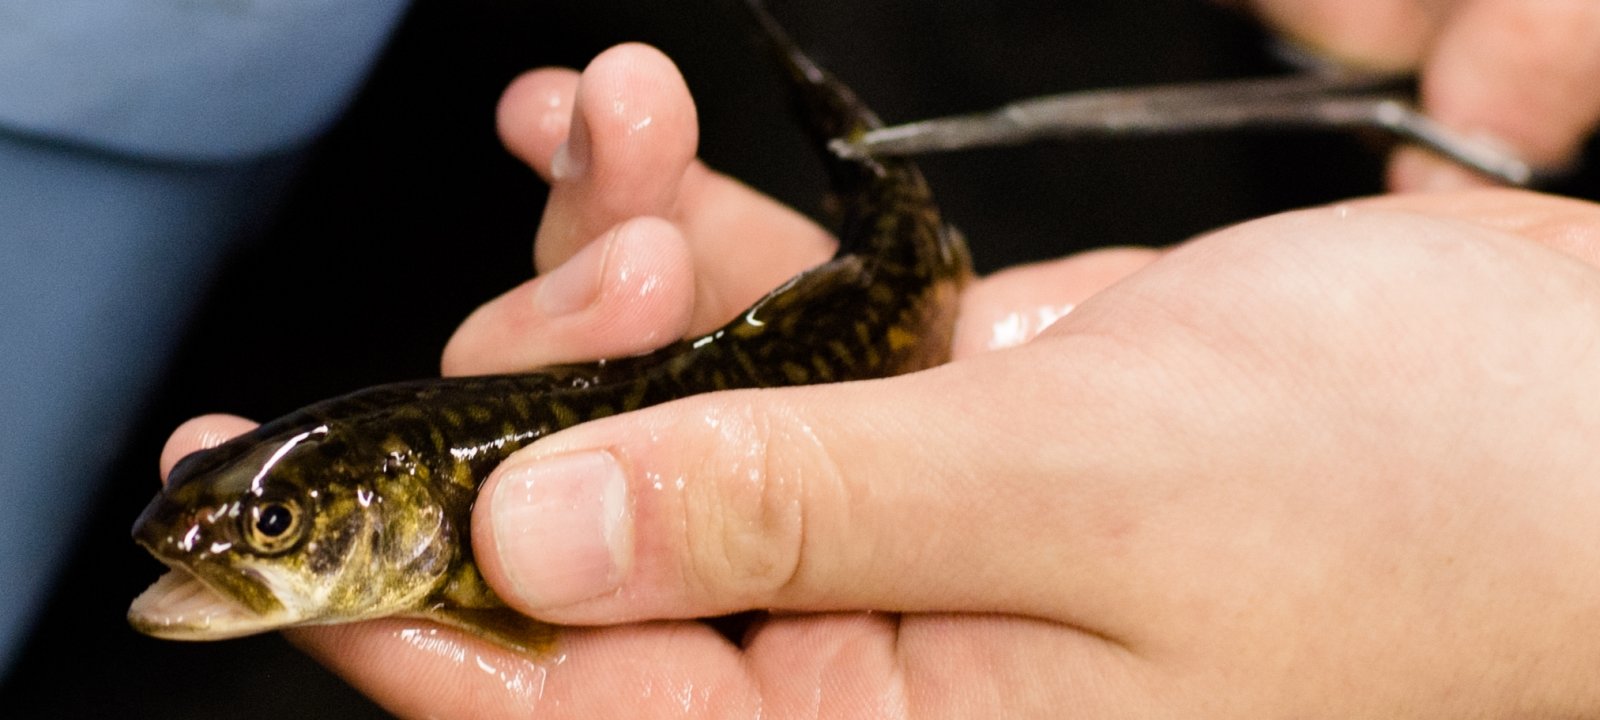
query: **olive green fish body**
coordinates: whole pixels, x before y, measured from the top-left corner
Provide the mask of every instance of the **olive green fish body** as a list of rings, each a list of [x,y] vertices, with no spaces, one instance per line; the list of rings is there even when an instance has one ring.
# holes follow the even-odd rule
[[[826,151],[827,141],[875,127],[878,120],[845,88],[807,60],[759,9],[755,11],[794,83],[802,111],[824,157],[839,205],[840,252],[830,261],[794,278],[715,331],[638,357],[552,367],[526,374],[421,380],[371,388],[312,405],[181,461],[134,526],[134,538],[174,570],[136,600],[128,615],[137,630],[178,639],[217,639],[299,624],[334,623],[386,616],[421,615],[453,623],[519,648],[536,644],[486,587],[472,562],[468,523],[479,486],[499,461],[539,438],[579,423],[705,392],[887,377],[930,367],[947,360],[958,293],[970,274],[965,246],[942,222],[925,183],[913,164],[896,158],[845,158]]]

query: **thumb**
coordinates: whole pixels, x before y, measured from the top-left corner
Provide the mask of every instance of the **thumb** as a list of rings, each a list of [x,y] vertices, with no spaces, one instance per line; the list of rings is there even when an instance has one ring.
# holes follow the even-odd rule
[[[797,610],[983,611],[1052,616],[1063,586],[1043,578],[1097,575],[1073,558],[1095,558],[1091,549],[1066,547],[1073,538],[1048,532],[1057,547],[1041,548],[1036,540],[1065,516],[1088,513],[1091,502],[1070,507],[1080,495],[1064,488],[1085,474],[1071,464],[1096,462],[1090,452],[1066,462],[1041,435],[1087,436],[1067,418],[1027,419],[1030,414],[1052,415],[1070,382],[1014,393],[1014,404],[996,401],[995,388],[1018,388],[1022,376],[1038,377],[1060,352],[1043,352],[1045,338],[1020,348],[990,353],[925,372],[878,381],[710,394],[588,423],[544,439],[507,460],[486,483],[473,517],[474,546],[485,577],[509,604],[529,615],[569,625],[717,615],[754,608]]]

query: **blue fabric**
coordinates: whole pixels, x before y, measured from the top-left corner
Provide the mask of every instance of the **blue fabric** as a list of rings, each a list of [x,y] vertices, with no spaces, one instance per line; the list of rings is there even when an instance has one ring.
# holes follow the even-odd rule
[[[341,113],[402,13],[402,0],[4,0],[0,7],[0,151],[0,514],[0,673],[4,672],[50,587],[96,486],[228,243],[275,201],[296,154]]]
[[[277,152],[305,142],[335,119],[403,10],[405,0],[4,0],[0,10],[0,123],[11,128],[134,154],[173,159],[226,159]]]

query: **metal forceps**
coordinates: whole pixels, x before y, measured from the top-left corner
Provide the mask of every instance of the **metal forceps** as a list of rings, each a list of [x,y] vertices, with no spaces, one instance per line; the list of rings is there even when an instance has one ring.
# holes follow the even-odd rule
[[[1103,136],[1167,135],[1233,130],[1319,129],[1328,130],[1371,129],[1426,148],[1457,164],[1508,185],[1525,187],[1543,179],[1529,163],[1488,143],[1451,131],[1417,110],[1404,90],[1406,78],[1320,69],[1280,77],[1233,80],[1077,92],[1026,99],[985,112],[925,120],[871,130],[857,137],[835,139],[831,149],[842,155],[909,155],[971,148],[1014,145],[1040,140]]]

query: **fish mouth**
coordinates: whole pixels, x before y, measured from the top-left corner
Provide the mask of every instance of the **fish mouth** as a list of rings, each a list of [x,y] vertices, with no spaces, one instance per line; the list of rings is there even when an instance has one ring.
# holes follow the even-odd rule
[[[133,601],[128,612],[128,621],[138,632],[164,639],[201,641],[229,639],[278,629],[294,623],[286,611],[262,613],[250,608],[209,585],[185,568],[174,566]]]

